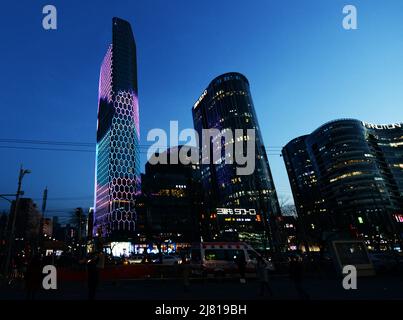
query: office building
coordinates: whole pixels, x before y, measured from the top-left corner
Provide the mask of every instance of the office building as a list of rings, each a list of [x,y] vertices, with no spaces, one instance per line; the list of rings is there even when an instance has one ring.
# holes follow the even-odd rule
[[[170,153],[179,151],[182,146],[170,148],[166,152],[167,164],[158,163],[153,165],[149,162],[146,163],[145,172],[142,176],[142,192],[143,200],[145,204],[143,208],[139,208],[139,214],[141,218],[139,222],[140,229],[144,236],[144,241],[149,245],[159,245],[163,251],[179,251],[191,246],[191,242],[200,242],[200,231],[199,220],[201,212],[201,206],[200,202],[201,188],[198,177],[200,171],[198,165],[192,164],[184,164],[180,163],[174,164],[170,162]]]
[[[322,243],[336,236],[357,238],[365,240],[370,248],[377,250],[397,245],[402,237],[403,203],[403,124],[377,125],[350,119],[343,119],[329,122],[323,125],[310,134],[292,140],[282,150],[298,214],[304,223],[306,233],[312,243]]]
[[[108,239],[126,239],[132,236],[135,229],[136,216],[134,198],[139,189],[139,121],[137,75],[136,52],[136,47],[130,24],[126,21],[118,18],[112,18],[112,43],[109,47],[102,63],[100,74],[99,87],[98,119],[97,128],[95,205],[93,233]]]
[[[227,73],[214,78],[203,92],[192,108],[194,127],[199,136],[201,175],[201,180],[203,191],[202,235],[205,240],[218,240],[245,241],[261,249],[273,248],[279,246],[274,217],[281,215],[276,192],[271,174],[266,151],[253,103],[248,80],[245,76],[239,73]],[[247,128],[255,131],[255,151],[253,157],[255,168],[251,174],[243,175],[238,175],[236,163],[230,164],[224,161],[218,162],[212,157],[206,161],[203,152],[206,148],[214,151],[221,147],[221,161],[228,156],[234,157],[236,147],[235,143],[240,141],[246,151],[247,143],[252,138],[247,132]],[[217,129],[223,136],[230,133],[234,136],[230,141],[221,138],[217,135],[203,144],[203,131],[207,129]],[[237,138],[234,132],[238,129],[242,130],[242,136]],[[234,147],[235,144],[235,148],[228,150],[227,147]]]

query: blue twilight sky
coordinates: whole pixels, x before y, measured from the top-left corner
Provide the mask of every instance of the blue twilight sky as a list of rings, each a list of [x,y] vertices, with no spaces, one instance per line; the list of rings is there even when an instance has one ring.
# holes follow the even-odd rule
[[[249,81],[265,144],[274,149],[269,158],[275,184],[281,197],[291,197],[289,184],[279,148],[295,137],[312,131],[322,124],[335,118],[350,117],[377,123],[389,123],[403,120],[403,0],[277,0],[190,0],[68,1],[4,0],[0,14],[1,46],[0,109],[0,139],[25,139],[85,142],[95,142],[99,69],[104,54],[111,39],[111,18],[116,15],[131,22],[137,42],[141,137],[143,145],[148,131],[152,128],[168,128],[170,120],[178,120],[181,128],[192,128],[191,106],[214,77],[227,71],[237,71],[246,75]],[[0,194],[15,192],[19,163],[32,170],[23,183],[26,196],[38,199],[46,185],[49,189],[48,209],[54,214],[66,215],[71,208],[92,206],[95,153],[8,149],[0,148]],[[42,7],[52,3],[58,8],[58,31],[45,31],[42,27]],[[342,7],[347,4],[356,5],[358,12],[358,30],[347,31],[342,28]],[[8,208],[8,203],[0,199],[0,209]],[[0,146],[17,146],[0,142]]]

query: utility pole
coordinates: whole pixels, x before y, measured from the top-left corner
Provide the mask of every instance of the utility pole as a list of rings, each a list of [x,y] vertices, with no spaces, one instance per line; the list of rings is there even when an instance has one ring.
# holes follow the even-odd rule
[[[4,274],[7,278],[8,275],[11,258],[14,241],[15,235],[14,237],[15,230],[16,218],[18,213],[19,205],[19,200],[21,193],[21,188],[22,180],[25,174],[27,174],[31,173],[31,171],[26,169],[23,169],[22,165],[21,165],[19,173],[18,184],[15,203],[14,208],[12,219],[10,232],[8,244],[7,254],[5,266],[4,270]]]

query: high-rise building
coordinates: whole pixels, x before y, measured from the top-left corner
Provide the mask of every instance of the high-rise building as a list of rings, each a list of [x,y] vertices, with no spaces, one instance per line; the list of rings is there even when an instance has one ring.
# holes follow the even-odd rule
[[[139,122],[137,77],[136,47],[130,24],[126,21],[115,17],[112,21],[112,41],[103,60],[100,73],[97,133],[96,164],[96,179],[95,216],[93,233],[110,239],[125,238],[129,237],[135,230],[136,213],[134,207],[134,198],[139,189]]]
[[[377,247],[385,246],[402,236],[403,224],[399,221],[403,219],[403,124],[376,125],[352,119],[343,119],[326,123],[310,134],[292,140],[282,150],[293,193],[298,216],[304,221],[305,228],[312,241],[324,241],[331,233],[342,233],[349,236],[365,239],[370,246]]]
[[[171,250],[178,250],[195,242],[200,242],[200,229],[199,222],[201,206],[200,201],[201,190],[198,176],[200,171],[198,165],[194,164],[170,163],[170,152],[178,152],[181,147],[171,147],[166,151],[157,154],[158,157],[166,153],[167,164],[158,163],[153,165],[149,162],[146,163],[145,170],[145,174],[142,174],[142,195],[145,199],[146,207],[143,215],[140,208],[138,212],[140,216],[139,223],[143,222],[145,228],[139,228],[138,231],[143,231],[146,236],[148,242],[159,242],[163,244],[171,246]]]
[[[42,216],[37,206],[31,198],[20,198],[18,201],[18,209],[16,217],[15,224],[14,234],[16,242],[19,248],[23,247],[23,244],[29,243],[33,244],[39,239]],[[10,222],[15,212],[16,201],[13,201],[12,200]],[[11,228],[11,224],[7,227]]]
[[[201,180],[204,191],[203,195],[202,234],[205,240],[225,240],[246,241],[259,248],[266,248],[272,245],[276,246],[278,241],[275,228],[275,217],[280,215],[280,211],[276,192],[270,170],[266,151],[254,107],[247,77],[239,73],[226,73],[215,78],[203,92],[192,108],[194,126],[199,136],[201,149],[208,147],[213,150],[221,144],[222,159],[228,155],[223,152],[232,153],[225,148],[228,144],[234,144],[234,140],[230,141],[217,141],[216,137],[208,141],[211,146],[203,145],[202,136],[203,129],[217,129],[223,134],[229,131],[235,136],[235,129],[243,129],[243,136],[237,138],[243,141],[245,151],[247,141],[251,140],[246,129],[255,129],[255,153],[253,157],[255,168],[251,174],[245,175],[237,175],[236,164],[220,163],[214,162],[214,157],[210,157],[208,164],[202,158],[203,152],[201,152]]]

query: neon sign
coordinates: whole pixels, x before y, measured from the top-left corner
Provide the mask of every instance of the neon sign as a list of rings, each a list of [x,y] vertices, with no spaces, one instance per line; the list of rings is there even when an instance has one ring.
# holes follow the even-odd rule
[[[402,123],[386,124],[375,124],[362,121],[362,125],[367,128],[372,129],[379,129],[377,130],[389,129],[402,128]]]
[[[217,215],[245,215],[256,216],[256,210],[254,209],[249,209],[237,208],[233,209],[229,208],[217,208]]]

